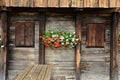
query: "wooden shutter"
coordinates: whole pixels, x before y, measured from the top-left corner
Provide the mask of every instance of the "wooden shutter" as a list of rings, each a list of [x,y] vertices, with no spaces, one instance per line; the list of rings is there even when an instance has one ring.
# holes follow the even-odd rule
[[[16,46],[24,46],[24,23],[22,22],[17,22],[15,28],[15,30],[16,34],[15,32],[16,37],[15,35],[16,39],[15,37],[16,41],[15,39],[16,43],[15,42]]]
[[[87,34],[86,38],[87,36],[86,41],[86,46],[89,47],[104,47],[105,33],[105,25],[102,23],[95,23],[93,24],[88,24],[87,27]]]
[[[16,31],[15,35],[16,39],[15,37],[16,44],[15,42],[16,46],[17,47],[33,47],[34,45],[34,30],[35,26],[34,22],[17,22],[15,28],[16,26]]]
[[[35,26],[34,22],[26,22],[25,25],[25,46],[33,46],[34,44],[34,24]]]

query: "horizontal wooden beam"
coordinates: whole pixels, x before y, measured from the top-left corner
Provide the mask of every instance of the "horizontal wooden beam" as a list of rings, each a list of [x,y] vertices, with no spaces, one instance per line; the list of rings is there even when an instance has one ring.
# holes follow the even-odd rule
[[[1,0],[0,2],[1,2],[0,4],[4,5],[2,6],[11,7],[36,7],[49,8],[53,7],[52,8],[54,7],[57,8],[63,7],[68,8],[72,8],[70,7],[75,8],[120,8],[120,1],[118,0],[28,0],[30,1],[26,0]]]

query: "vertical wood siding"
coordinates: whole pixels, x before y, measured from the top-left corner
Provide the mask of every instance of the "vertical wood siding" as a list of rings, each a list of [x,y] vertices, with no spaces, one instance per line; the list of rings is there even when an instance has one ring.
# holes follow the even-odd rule
[[[92,8],[109,8],[120,7],[120,0],[2,0],[2,4],[5,6],[9,7],[13,6],[14,7],[57,7],[57,8],[61,7],[65,7],[70,8],[68,7],[83,8],[87,8],[85,7]]]
[[[29,15],[29,13],[21,14],[23,13],[16,14],[18,13],[13,13],[11,17],[11,21],[9,22],[11,22],[10,29],[9,34],[10,32],[10,42],[9,44],[10,48],[9,59],[8,74],[8,80],[13,80],[14,77],[18,74],[26,67],[31,64],[38,63],[39,46],[39,22],[38,15],[36,14]],[[28,21],[34,21],[35,23],[35,34],[34,38],[35,42],[34,45],[35,43],[34,47],[15,47],[15,26],[16,22],[18,22],[19,21],[23,22]]]

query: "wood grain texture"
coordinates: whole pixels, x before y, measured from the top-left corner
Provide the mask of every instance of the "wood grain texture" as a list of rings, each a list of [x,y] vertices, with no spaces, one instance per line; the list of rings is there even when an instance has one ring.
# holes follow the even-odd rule
[[[48,2],[47,6],[50,7],[59,7],[59,0],[48,0]]]
[[[110,0],[110,7],[115,7],[113,8],[117,7],[120,7],[120,0]]]
[[[71,0],[60,0],[60,7],[70,7],[71,5]]]
[[[38,7],[47,7],[47,0],[35,0],[35,6]]]
[[[57,80],[58,76],[64,76],[66,80],[76,80],[75,73],[75,48],[53,48],[45,47],[45,64],[54,64],[54,66],[51,79],[53,80]],[[75,32],[75,21],[74,16],[66,14],[60,13],[59,14],[55,13],[50,13],[46,15],[46,26],[45,30],[47,31],[52,29],[53,30],[63,30],[67,32],[71,32],[71,33]]]
[[[87,14],[82,14],[82,38],[81,45],[82,43],[81,50],[81,73],[80,80],[105,80],[103,79],[108,80],[110,80],[110,75],[109,77],[110,73],[109,74],[110,70],[109,72],[110,68],[110,35],[111,37],[110,32],[111,34],[110,29],[111,25],[110,24],[111,21],[108,19],[112,16],[104,16],[104,17],[103,19],[100,13],[100,15],[98,14],[94,13],[96,14],[90,14],[89,16],[89,13],[85,13]],[[105,21],[104,24],[106,24],[105,27],[105,47],[103,48],[87,48],[85,44],[86,44],[86,34],[87,36],[86,32],[87,24],[90,23],[103,23],[103,21]],[[100,16],[97,16],[95,15],[99,15]]]
[[[100,6],[98,4],[98,0],[84,0],[84,7],[95,7],[93,8]]]
[[[8,54],[8,33],[9,27],[8,29],[9,24],[8,20],[9,22],[9,17],[7,12],[3,11],[2,13],[1,11],[1,20],[2,26],[1,24],[2,32],[2,36],[4,48],[3,48],[1,53],[2,53],[1,59],[2,57],[2,63],[1,61],[0,67],[2,68],[0,72],[0,77],[3,79],[1,80],[6,80],[6,77],[8,68],[7,64],[8,66],[7,60],[8,62],[8,56],[7,58]]]
[[[110,7],[109,6],[108,0],[99,0],[99,7],[106,8]],[[109,1],[110,1],[111,0],[109,0]]]
[[[101,23],[102,24],[95,23],[97,24],[88,24],[87,27],[87,36],[86,41],[87,39],[86,43],[86,47],[104,47],[104,42],[105,38],[104,40],[105,36],[103,35],[105,35],[104,31],[105,33],[105,25]]]
[[[46,17],[45,13],[41,13],[40,11],[39,21],[40,25],[39,23],[40,30],[39,28],[39,36],[42,36],[45,30],[45,23],[46,19],[45,21]],[[44,64],[45,64],[45,46],[41,43],[42,41],[41,37],[39,40],[40,41],[39,44],[39,63]]]
[[[76,54],[75,53],[76,56],[76,80],[80,80],[80,72],[81,64],[80,66],[81,61],[81,37],[82,39],[81,34],[81,30],[82,32],[81,27],[81,16],[79,12],[76,17],[76,24],[75,29],[76,27],[76,33],[78,37],[78,38],[80,41],[77,45],[76,48],[76,52],[75,50]]]
[[[56,8],[63,7],[67,7],[67,8],[71,7],[82,8],[87,8],[85,7],[92,8],[116,8],[114,7],[119,8],[120,6],[120,0],[47,0],[49,1],[45,0],[2,0],[4,5],[8,7],[12,6],[13,7],[58,7]]]
[[[33,33],[35,33],[34,29],[35,31],[35,23],[33,22],[25,22],[24,26],[25,25],[24,29],[25,27],[24,37],[25,37],[24,41],[25,39],[24,43],[25,41],[25,46],[29,46],[33,47],[34,45],[34,40],[35,36],[34,38],[35,34]]]
[[[112,36],[111,37],[111,54],[110,55],[111,57],[110,64],[111,62],[110,67],[110,79],[113,80],[118,80],[118,61],[117,57],[118,55],[117,46],[116,46],[118,38],[117,39],[118,34],[117,36],[118,32],[118,23],[119,19],[118,18],[119,14],[117,13],[112,13],[112,23],[111,30],[112,28],[111,32]],[[112,32],[112,30],[113,30],[113,31]]]
[[[39,57],[38,59],[39,53],[39,43],[38,45],[39,41],[39,23],[38,19],[39,21],[38,15],[34,14],[34,13],[31,15],[28,14],[30,13],[23,14],[22,15],[20,11],[19,15],[16,13],[14,13],[18,15],[13,15],[12,14],[11,19],[10,23],[11,21],[10,29],[9,34],[10,32],[10,43],[9,41],[10,52],[8,56],[9,58],[9,60],[8,65],[9,63],[8,70],[8,77],[6,77],[10,80],[13,80],[17,74],[18,75],[21,71],[23,71],[25,67],[26,67],[30,64],[40,63],[39,62]],[[24,23],[29,22],[31,23],[27,26],[32,26],[34,24],[35,29],[33,30],[34,32],[34,47],[16,47],[15,44],[15,31],[16,33],[15,25],[17,22],[21,22]],[[27,32],[28,33],[30,33],[28,32],[32,30],[31,29]]]
[[[72,0],[72,7],[82,8],[83,6],[83,1],[85,0]]]
[[[16,43],[15,45],[18,46],[24,46],[25,42],[24,41],[25,36],[24,38],[25,30],[24,31],[25,27],[23,22],[22,22],[17,22],[15,27],[16,31],[15,37],[16,35],[16,41],[15,39]]]

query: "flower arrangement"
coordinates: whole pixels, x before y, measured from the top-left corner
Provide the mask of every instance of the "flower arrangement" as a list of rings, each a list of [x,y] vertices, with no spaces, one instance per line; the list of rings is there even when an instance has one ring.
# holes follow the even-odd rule
[[[39,37],[42,38],[42,41],[44,45],[48,47],[48,46],[57,48],[62,47],[75,47],[75,46],[79,41],[78,37],[77,39],[75,33],[76,32],[72,33],[63,31],[56,31],[50,30],[46,32],[44,32],[43,36]]]

